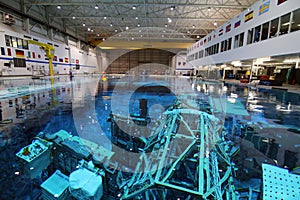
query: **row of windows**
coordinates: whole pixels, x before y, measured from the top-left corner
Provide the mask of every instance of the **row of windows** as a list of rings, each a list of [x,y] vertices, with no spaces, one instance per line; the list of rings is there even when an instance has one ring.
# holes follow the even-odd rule
[[[208,56],[216,54],[219,52],[219,43],[214,45],[213,45],[205,49],[205,56]]]
[[[27,49],[28,51],[28,44],[27,40],[26,40],[19,38],[7,35],[5,35],[5,38],[6,46],[13,47],[21,49]]]
[[[234,36],[233,48],[238,48],[244,46],[244,38],[247,45],[258,42],[268,39],[286,34],[300,30],[300,9],[297,10],[274,19],[270,21],[250,29],[245,33],[243,32]],[[209,47],[205,49],[205,53],[201,50],[187,57],[189,61],[202,58],[208,56],[222,52],[227,51],[232,49],[232,38],[225,39],[227,40],[222,41],[220,47],[219,51],[219,43]],[[247,38],[244,37],[247,33]]]
[[[247,44],[250,44],[268,39],[296,31],[300,30],[300,9],[299,9],[295,11],[284,15],[278,18],[272,20],[261,25],[255,27],[248,30]]]
[[[230,38],[221,42],[221,52],[228,51],[226,50],[231,50],[232,42],[232,38]]]

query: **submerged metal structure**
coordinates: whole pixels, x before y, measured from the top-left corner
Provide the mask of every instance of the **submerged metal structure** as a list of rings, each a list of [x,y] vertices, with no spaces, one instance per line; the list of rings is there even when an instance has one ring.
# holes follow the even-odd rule
[[[228,154],[230,147],[222,138],[226,134],[223,130],[223,121],[215,116],[206,112],[191,108],[187,105],[181,104],[176,104],[163,113],[163,119],[158,128],[152,131],[146,141],[144,149],[140,150],[140,156],[131,177],[119,171],[121,177],[118,183],[120,190],[119,196],[123,199],[157,199],[161,199],[170,197],[180,199],[236,199],[235,194],[235,189],[233,183],[233,176],[234,170]],[[114,128],[117,121],[126,119],[119,116],[114,116],[112,122]]]

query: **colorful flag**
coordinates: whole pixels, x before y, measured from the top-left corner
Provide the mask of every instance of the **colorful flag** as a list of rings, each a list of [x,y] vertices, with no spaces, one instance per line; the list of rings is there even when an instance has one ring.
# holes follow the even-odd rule
[[[259,11],[259,15],[260,15],[269,11],[270,5],[270,0],[265,2],[261,5],[260,4]]]
[[[220,37],[223,33],[223,28],[219,30],[219,35]]]
[[[240,26],[241,22],[241,20],[237,21],[234,25],[234,28],[236,28]]]
[[[229,32],[231,29],[231,24],[230,24],[226,26],[226,32]]]
[[[253,19],[254,13],[254,11],[251,11],[245,15],[245,22],[247,22]]]
[[[24,58],[25,56],[24,55],[24,51],[21,50],[17,50],[16,48],[16,57],[19,58]]]

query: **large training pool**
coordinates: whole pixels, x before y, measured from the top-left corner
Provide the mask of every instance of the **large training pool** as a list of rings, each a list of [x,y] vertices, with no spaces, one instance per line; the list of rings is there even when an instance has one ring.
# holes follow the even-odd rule
[[[120,199],[126,192],[133,194],[132,199],[193,199],[187,194],[193,189],[192,184],[199,186],[200,183],[189,182],[192,175],[199,168],[188,162],[200,163],[195,156],[181,158],[182,165],[174,165],[173,171],[178,170],[178,174],[166,173],[168,177],[177,176],[168,182],[159,181],[160,187],[143,192],[142,187],[135,185],[136,189],[141,191],[138,195],[122,186],[129,183],[136,169],[143,148],[150,152],[156,148],[155,144],[148,145],[151,140],[155,141],[169,130],[168,124],[172,124],[164,113],[171,108],[183,108],[176,116],[181,116],[181,112],[186,114],[192,114],[188,110],[193,110],[192,117],[188,117],[188,122],[183,125],[191,133],[195,133],[195,139],[202,138],[196,130],[203,130],[199,124],[192,124],[199,120],[195,110],[207,113],[215,119],[223,127],[217,131],[220,137],[216,140],[229,144],[230,148],[226,150],[230,161],[227,165],[234,166],[233,178],[237,196],[241,199],[247,199],[251,194],[252,200],[264,195],[262,165],[265,163],[299,173],[300,159],[300,95],[280,89],[261,88],[245,85],[229,84],[217,81],[207,81],[200,79],[192,79],[185,77],[135,76],[113,76],[101,77],[95,76],[76,76],[71,80],[67,76],[51,79],[46,78],[36,79],[27,78],[19,79],[0,79],[0,88],[0,199],[40,199],[44,196],[42,184],[58,169],[68,177],[74,166],[78,168],[78,160],[82,159],[88,162],[88,158],[94,161],[93,166],[103,170],[103,199]],[[36,136],[50,140],[51,152],[43,164],[30,165],[29,171],[25,169],[28,163],[16,155],[24,147],[31,144]],[[53,136],[62,129],[71,136],[93,142],[93,146],[83,142],[87,146],[89,152],[93,152],[92,157],[85,157],[74,149],[67,153],[72,157],[64,157],[64,152],[54,153],[53,150],[61,151],[59,143]],[[144,175],[133,180],[139,180],[141,185],[150,184],[156,180]],[[216,172],[222,176],[226,174],[221,171],[225,164],[218,160],[208,162],[219,162],[217,171],[208,172],[213,178]],[[190,147],[188,142],[182,142],[186,145],[174,147],[185,153],[185,149]],[[211,132],[213,125],[205,123],[201,125]],[[174,152],[170,151],[159,155],[163,159]],[[188,188],[185,192],[170,184]],[[152,174],[158,180],[158,174],[150,170],[147,174]],[[178,127],[171,131],[184,132],[182,128]],[[294,184],[296,193],[299,189],[299,182]],[[37,171],[38,165],[45,165],[44,169]],[[145,154],[144,160],[150,159],[152,155]],[[208,159],[210,149],[204,149],[206,155]],[[163,145],[166,139],[162,137],[159,145]],[[117,165],[114,170],[108,163]],[[179,121],[183,118],[177,117],[175,121]],[[228,187],[222,184],[221,189]],[[175,157],[170,160],[177,162]],[[31,153],[28,148],[27,155]],[[163,170],[159,174],[165,174]],[[118,125],[117,119],[121,121]],[[176,133],[172,132],[174,138]],[[204,178],[210,176],[206,174]]]

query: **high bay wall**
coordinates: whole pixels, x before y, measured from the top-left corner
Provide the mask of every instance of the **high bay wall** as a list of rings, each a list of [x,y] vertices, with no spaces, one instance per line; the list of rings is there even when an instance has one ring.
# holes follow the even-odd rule
[[[71,69],[75,73],[100,73],[103,66],[107,65],[107,61],[106,54],[97,48],[84,50],[78,47],[78,43],[72,41],[68,41],[69,45],[65,43],[35,34],[28,34],[19,27],[15,25],[14,26],[6,25],[1,23],[0,27],[2,31],[0,34],[0,45],[1,49],[0,62],[0,67],[1,75],[5,76],[26,75],[49,75],[49,62],[43,49],[36,45],[30,44],[26,41],[30,40],[34,40],[42,43],[54,45],[53,70],[55,75],[62,74],[68,74]]]
[[[139,75],[137,74],[150,75],[161,75],[172,74],[171,61],[172,57],[176,54],[166,50],[154,49],[142,49],[128,52],[121,55],[110,64],[106,70],[106,73],[113,74],[132,74]],[[115,54],[111,52],[107,56]]]
[[[27,44],[26,40],[33,40],[47,44],[53,44],[55,51],[53,61],[53,66],[54,74],[68,74],[71,69],[75,73],[100,73],[108,64],[107,54],[98,48],[92,48],[85,42],[86,38],[80,33],[76,33],[75,29],[64,24],[64,20],[50,20],[47,16],[47,10],[45,7],[31,6],[26,5],[23,1],[16,1],[12,0],[1,3],[0,14],[1,21],[0,26],[1,31],[0,36],[0,44],[1,48],[0,61],[0,74],[3,76],[28,75],[36,75],[40,74],[49,75],[49,64],[44,51],[37,45]],[[22,61],[22,66],[18,61]]]
[[[300,45],[299,41],[300,35],[300,21],[300,0],[294,0],[282,1],[278,0],[261,0],[256,3],[240,14],[226,23],[219,27],[209,34],[188,48],[188,61],[194,66],[200,66],[216,64],[221,64],[233,61],[242,60],[261,58],[264,57],[291,54],[295,54],[300,52]]]

